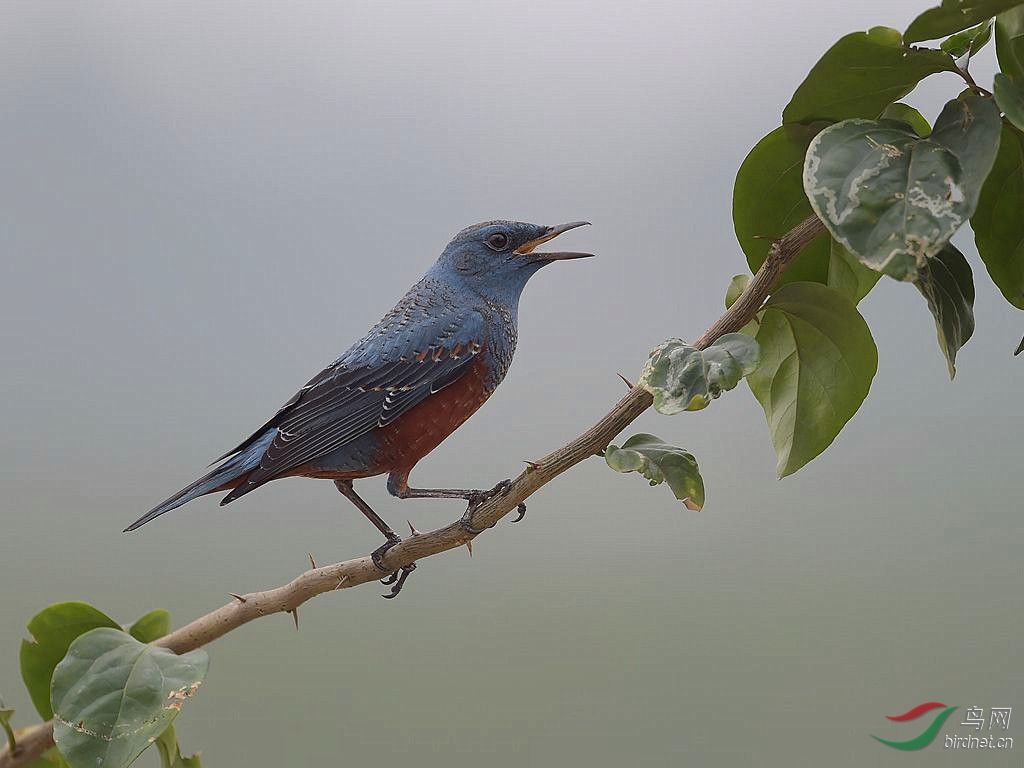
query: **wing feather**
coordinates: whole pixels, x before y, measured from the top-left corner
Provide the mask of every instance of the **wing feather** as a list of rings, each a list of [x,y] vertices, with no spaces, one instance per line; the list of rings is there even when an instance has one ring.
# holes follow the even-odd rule
[[[276,427],[277,432],[256,469],[220,503],[228,503],[272,479],[333,452],[375,429],[387,426],[417,405],[459,379],[473,363],[484,345],[483,317],[475,311],[456,318],[449,313],[411,334],[400,344],[391,336],[384,356],[367,353],[366,344],[374,332],[313,379],[276,414],[256,435],[263,434],[268,428]],[[234,451],[245,449],[251,439]]]

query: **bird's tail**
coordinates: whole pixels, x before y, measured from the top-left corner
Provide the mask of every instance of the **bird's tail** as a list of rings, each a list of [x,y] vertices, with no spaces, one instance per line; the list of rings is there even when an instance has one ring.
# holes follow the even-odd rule
[[[230,487],[232,482],[238,480],[258,466],[263,453],[273,438],[276,429],[270,429],[245,450],[229,458],[223,463],[161,503],[124,529],[124,532],[133,531],[164,513],[181,506],[198,497],[212,492]]]

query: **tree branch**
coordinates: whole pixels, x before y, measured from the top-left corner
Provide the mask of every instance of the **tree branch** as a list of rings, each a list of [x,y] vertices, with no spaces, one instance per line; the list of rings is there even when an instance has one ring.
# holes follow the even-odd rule
[[[368,556],[309,570],[282,587],[238,596],[229,603],[157,640],[154,644],[182,653],[198,648],[255,619],[271,614],[285,612],[295,613],[299,606],[316,595],[376,581],[383,575]],[[572,467],[602,450],[624,429],[652,404],[651,394],[635,385],[607,414],[571,442],[531,464],[512,483],[507,493],[489,499],[474,511],[472,527],[487,528],[495,524],[541,487]],[[737,331],[754,318],[782,274],[804,247],[826,231],[821,222],[814,215],[799,224],[772,245],[766,260],[738,299],[696,342],[696,347],[705,348],[726,333]],[[389,572],[430,556],[462,546],[474,538],[458,521],[430,532],[413,534],[386,552],[382,559]],[[53,745],[52,722],[47,722],[20,736],[16,753],[0,750],[0,768],[21,768]]]

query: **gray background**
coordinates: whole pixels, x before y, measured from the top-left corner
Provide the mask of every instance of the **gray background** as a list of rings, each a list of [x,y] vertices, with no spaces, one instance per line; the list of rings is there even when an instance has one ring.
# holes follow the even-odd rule
[[[616,371],[635,376],[649,348],[669,336],[694,337],[719,315],[728,278],[746,268],[729,220],[734,172],[815,60],[840,34],[882,23],[903,28],[924,2],[816,3],[145,3],[4,3],[0,8],[0,299],[3,507],[0,531],[0,688],[25,725],[34,718],[18,676],[17,645],[28,617],[49,602],[84,598],[124,621],[162,605],[181,623],[222,604],[228,592],[276,586],[304,569],[308,550],[323,562],[364,554],[379,543],[375,531],[324,481],[277,482],[225,510],[204,498],[128,536],[119,530],[240,439],[386,311],[461,226],[497,216],[552,223],[587,217],[595,225],[560,241],[601,258],[549,267],[526,289],[517,362],[493,401],[413,473],[417,484],[492,484],[585,429],[623,393]],[[1012,753],[892,752],[867,734],[909,739],[923,727],[884,720],[923,701],[1019,708],[1010,728],[1024,750],[1019,489],[1020,360],[1010,358],[1024,320],[979,278],[976,332],[950,384],[925,304],[913,288],[885,280],[862,305],[879,345],[880,368],[866,405],[825,455],[780,484],[763,416],[745,386],[701,413],[669,419],[648,413],[636,425],[694,450],[708,486],[707,508],[699,515],[594,458],[534,496],[526,523],[480,536],[472,560],[464,550],[425,561],[399,601],[383,602],[373,586],[319,598],[302,609],[298,634],[287,615],[262,620],[214,644],[209,681],[178,722],[185,748],[202,748],[207,766],[311,766],[372,759],[380,766],[657,765],[1009,765]],[[456,504],[388,499],[380,479],[361,486],[389,520],[428,529],[455,518]],[[951,75],[932,80],[912,98],[930,118],[961,86]],[[991,83],[991,50],[975,67]],[[962,734],[960,709],[942,732]]]

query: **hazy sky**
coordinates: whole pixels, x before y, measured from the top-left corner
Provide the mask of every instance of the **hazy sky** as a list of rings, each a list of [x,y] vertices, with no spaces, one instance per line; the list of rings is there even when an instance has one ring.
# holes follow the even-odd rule
[[[163,606],[181,623],[220,605],[228,593],[271,587],[303,570],[309,550],[323,563],[368,553],[378,535],[327,482],[282,480],[225,509],[204,498],[126,536],[120,530],[264,421],[298,387],[364,332],[430,264],[453,233],[476,220],[593,221],[559,242],[600,258],[550,266],[530,282],[521,306],[520,349],[508,378],[488,405],[412,474],[416,485],[491,485],[590,426],[624,391],[616,372],[635,377],[649,349],[671,335],[693,339],[719,315],[728,278],[746,269],[731,226],[731,183],[747,150],[779,122],[781,109],[814,60],[841,34],[881,23],[903,28],[926,3],[517,2],[155,3],[8,2],[0,5],[0,324],[3,496],[0,531],[0,691],[25,725],[34,718],[19,679],[16,649],[30,615],[52,601],[86,598],[124,622]],[[990,285],[968,235],[959,241],[978,276],[977,329],[950,384],[925,303],[912,287],[884,280],[862,305],[879,347],[879,371],[865,406],[826,454],[780,484],[763,415],[744,386],[699,414],[642,417],[631,431],[651,431],[696,453],[707,485],[707,507],[699,515],[594,458],[535,495],[525,522],[480,536],[472,560],[462,551],[424,561],[398,601],[381,601],[372,586],[318,599],[304,609],[298,635],[287,616],[264,619],[213,645],[209,681],[178,722],[185,747],[205,750],[204,766],[312,765],[370,759],[381,765],[462,766],[583,765],[906,765],[867,734],[902,736],[884,717],[923,702],[1024,708],[1019,500],[1021,359],[1010,358],[1024,323]],[[457,504],[389,499],[379,479],[361,489],[389,522],[428,530],[460,515]],[[930,119],[961,87],[946,74],[910,98]],[[928,765],[1010,765],[1007,753],[971,758],[932,746]],[[975,65],[981,82],[991,82],[992,52]]]

